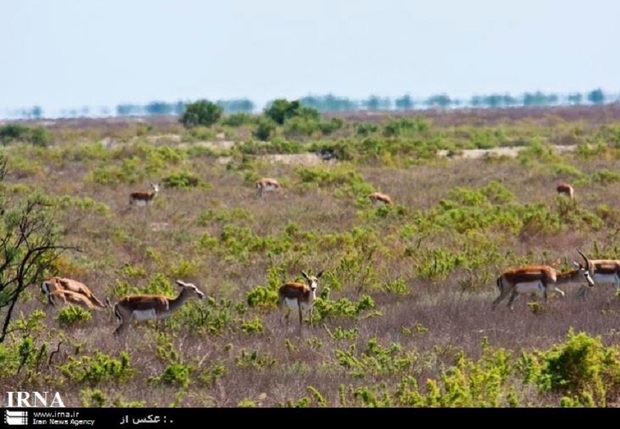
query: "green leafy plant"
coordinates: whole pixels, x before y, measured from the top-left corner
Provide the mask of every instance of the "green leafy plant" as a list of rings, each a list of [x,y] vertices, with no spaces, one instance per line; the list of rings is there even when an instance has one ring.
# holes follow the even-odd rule
[[[118,358],[112,357],[100,351],[96,351],[94,356],[70,357],[67,362],[60,366],[60,370],[63,376],[76,383],[83,384],[87,384],[92,387],[101,383],[110,381],[116,383],[121,383],[129,381],[135,375],[135,370],[132,366],[129,354],[123,350]]]
[[[204,126],[208,127],[216,123],[220,118],[223,112],[223,108],[220,106],[208,100],[203,99],[185,105],[185,110],[181,116],[180,121],[186,128],[190,128],[198,126]]]
[[[74,305],[68,305],[61,309],[57,316],[57,320],[60,325],[67,326],[71,326],[82,325],[91,320],[92,314],[87,310],[78,306]]]

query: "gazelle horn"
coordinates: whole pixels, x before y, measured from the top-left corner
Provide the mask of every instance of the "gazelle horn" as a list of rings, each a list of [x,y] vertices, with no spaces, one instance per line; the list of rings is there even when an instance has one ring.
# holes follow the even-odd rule
[[[590,261],[585,255],[586,254],[582,253],[578,248],[577,251],[583,258],[586,264],[587,269],[590,270],[592,269],[592,265]]]

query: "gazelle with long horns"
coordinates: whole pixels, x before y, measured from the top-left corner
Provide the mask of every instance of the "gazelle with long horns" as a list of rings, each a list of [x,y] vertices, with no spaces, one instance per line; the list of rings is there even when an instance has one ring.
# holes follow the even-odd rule
[[[123,298],[114,305],[114,313],[120,324],[114,332],[114,336],[122,332],[130,325],[132,321],[161,320],[168,317],[177,310],[191,297],[204,298],[205,294],[197,288],[194,284],[185,282],[180,280],[176,280],[177,284],[181,289],[176,298],[169,298],[163,295],[155,294],[146,294],[130,295]]]
[[[586,265],[583,265],[573,260],[573,264],[580,267],[585,267],[590,273],[595,284],[599,285],[606,284],[612,285],[616,288],[620,288],[620,260],[612,259],[589,259],[584,253],[577,249],[577,251],[582,257]],[[581,287],[577,295],[584,296],[587,290],[585,287]]]
[[[286,282],[278,289],[278,307],[283,313],[281,322],[283,317],[288,325],[291,310],[297,309],[299,316],[299,327],[303,322],[303,312],[309,312],[309,321],[311,324],[312,318],[312,311],[314,303],[316,299],[316,292],[318,285],[318,280],[323,276],[323,269],[314,276],[309,275],[303,270],[302,275],[307,283],[293,282]]]
[[[589,271],[586,267],[581,266],[573,270],[561,272],[547,265],[531,265],[510,269],[503,272],[497,279],[497,284],[500,294],[492,303],[493,310],[503,299],[509,295],[508,307],[512,310],[514,301],[519,294],[543,294],[546,303],[552,293],[557,292],[564,298],[565,294],[558,286],[564,284],[573,283],[578,281],[583,277],[589,286],[593,286],[594,282]]]

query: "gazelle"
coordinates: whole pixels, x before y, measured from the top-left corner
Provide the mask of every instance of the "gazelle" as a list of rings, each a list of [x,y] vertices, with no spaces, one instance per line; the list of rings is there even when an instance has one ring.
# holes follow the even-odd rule
[[[100,307],[102,306],[97,305],[90,299],[87,296],[80,293],[69,290],[58,289],[49,293],[48,296],[49,304],[54,306],[58,306],[61,300],[63,305],[74,304],[86,308],[93,310],[103,310],[107,308],[106,306]]]
[[[129,197],[129,202],[130,206],[145,206],[153,201],[160,191],[159,184],[155,183],[151,183],[152,191],[148,192],[144,191],[132,192]]]
[[[389,205],[392,204],[392,200],[390,196],[386,194],[378,192],[373,192],[368,195],[368,198],[374,203],[381,203]]]
[[[558,285],[572,283],[580,279],[581,275],[585,278],[588,285],[593,287],[594,283],[589,271],[584,266],[565,272],[560,272],[550,266],[544,265],[532,265],[511,269],[503,272],[497,279],[497,284],[500,294],[492,303],[493,310],[504,298],[510,294],[510,298],[508,302],[508,307],[512,310],[514,301],[519,294],[534,293],[543,294],[546,302],[551,293],[556,292],[564,297],[565,293],[557,287]]]
[[[285,318],[288,325],[291,310],[297,308],[299,316],[299,324],[302,325],[303,321],[303,311],[309,311],[309,321],[312,322],[312,311],[314,302],[316,299],[316,292],[318,285],[318,280],[323,276],[323,269],[315,276],[311,276],[302,270],[302,276],[306,279],[306,283],[292,282],[285,282],[278,290],[278,308],[284,312],[281,318]]]
[[[95,308],[104,309],[109,307],[109,302],[105,304],[95,296],[91,290],[84,284],[78,281],[72,279],[59,277],[56,276],[41,282],[41,290],[43,294],[47,295],[48,299],[48,304],[54,304],[51,299],[54,297],[64,298],[62,292],[71,292],[67,295],[70,296],[69,300],[73,299],[72,295],[76,294],[84,296],[92,305],[92,307],[87,305],[90,308]],[[65,296],[64,302],[68,301]]]
[[[584,253],[577,249],[577,252],[581,255],[585,262],[585,266],[591,274],[595,284],[609,284],[615,286],[616,288],[620,288],[620,260],[608,259],[589,259]],[[586,292],[587,288],[583,287],[579,290],[578,295],[583,296]],[[579,262],[573,261],[576,266],[583,267]]]
[[[271,192],[280,191],[282,188],[280,184],[276,179],[272,178],[261,178],[254,183],[257,189],[257,197],[262,197],[264,192]]]
[[[562,182],[557,184],[556,189],[557,193],[561,195],[565,195],[572,199],[574,198],[574,188],[569,184],[565,182]]]
[[[123,298],[114,305],[114,313],[120,324],[114,332],[114,335],[118,335],[128,327],[133,320],[141,321],[150,320],[161,320],[168,317],[177,310],[191,297],[204,298],[205,294],[197,288],[194,284],[185,282],[180,280],[176,280],[177,284],[181,289],[176,298],[169,298],[163,295],[153,294],[146,294],[130,295]]]

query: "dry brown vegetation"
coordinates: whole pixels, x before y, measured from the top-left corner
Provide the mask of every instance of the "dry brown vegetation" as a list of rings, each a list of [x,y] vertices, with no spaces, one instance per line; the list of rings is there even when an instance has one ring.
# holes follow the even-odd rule
[[[595,287],[583,300],[574,295],[580,284],[565,288],[567,298],[533,303],[520,296],[512,313],[503,303],[493,312],[490,305],[497,296],[496,277],[504,269],[524,263],[548,264],[567,270],[578,248],[594,257],[620,257],[617,240],[620,223],[620,178],[617,174],[620,140],[620,109],[614,105],[588,108],[483,110],[427,113],[434,135],[463,140],[465,150],[475,129],[500,130],[527,148],[516,158],[489,155],[478,159],[430,157],[422,159],[410,154],[382,154],[309,166],[267,161],[259,155],[201,145],[171,118],[125,122],[107,120],[61,121],[46,125],[54,143],[42,149],[18,143],[3,148],[9,161],[2,191],[16,199],[38,191],[55,199],[64,242],[81,247],[81,252],[65,253],[49,274],[72,278],[89,285],[95,294],[116,301],[129,292],[177,294],[174,279],[192,282],[205,292],[208,299],[189,303],[169,320],[163,332],[150,323],[134,324],[123,339],[112,338],[116,323],[108,313],[93,312],[92,319],[69,324],[58,321],[59,309],[47,309],[35,284],[19,304],[16,320],[25,319],[44,309],[43,330],[16,331],[2,347],[16,348],[27,333],[35,347],[61,348],[49,362],[32,362],[18,373],[14,366],[0,372],[0,390],[59,390],[68,406],[176,406],[180,407],[299,406],[416,406],[396,393],[414,378],[420,395],[429,395],[428,379],[447,391],[446,378],[465,356],[475,367],[463,377],[474,379],[475,368],[483,368],[486,347],[506,352],[515,367],[521,353],[543,352],[565,342],[571,329],[599,338],[607,348],[617,345],[620,304],[612,287]],[[301,271],[325,271],[317,293],[325,303],[312,326],[280,325],[273,295],[280,283],[301,278]],[[511,396],[520,407],[559,406],[562,396],[579,397],[581,392],[552,391],[541,394],[518,373],[512,373],[501,383],[506,392],[438,406],[509,406]],[[164,185],[151,206],[126,209],[128,194],[138,187],[180,176],[194,178],[188,186]],[[127,368],[110,370],[110,376],[72,376],[88,368],[100,353],[112,360],[128,359]],[[287,191],[257,199],[254,184],[259,177],[276,177]],[[212,141],[244,141],[250,132],[215,126]],[[387,123],[386,115],[341,115],[352,130],[357,122]],[[376,190],[388,193],[396,203],[389,206],[368,204],[367,193]],[[556,194],[555,184],[568,179],[576,188],[573,202]],[[579,150],[560,154],[548,149],[554,144],[577,144]],[[617,404],[616,390],[607,392],[605,406]],[[307,179],[310,172],[327,179]]]

